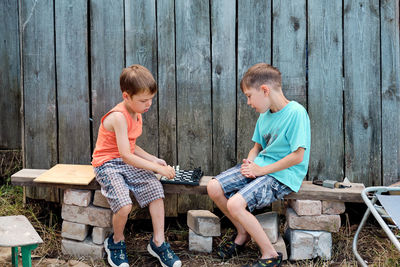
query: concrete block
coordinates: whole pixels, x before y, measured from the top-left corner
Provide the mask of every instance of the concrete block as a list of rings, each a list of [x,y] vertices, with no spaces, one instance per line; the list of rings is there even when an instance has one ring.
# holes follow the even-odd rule
[[[341,223],[340,215],[325,215],[327,214],[316,216],[298,216],[294,210],[288,207],[286,215],[286,220],[289,228],[293,229],[306,230],[324,231],[333,232],[338,232],[340,227]]]
[[[290,251],[290,260],[301,260],[312,259],[318,257],[328,260],[331,258],[332,242],[332,238],[331,233],[323,231],[312,231],[298,230],[288,229],[285,234],[286,237],[289,243]]]
[[[290,205],[297,214],[297,215],[302,216],[308,216],[321,215],[322,208],[321,201],[317,200],[290,200]]]
[[[61,236],[65,238],[81,241],[85,240],[88,234],[89,228],[89,226],[85,224],[71,222],[64,220],[62,224],[62,229]]]
[[[61,215],[63,219],[72,222],[80,223],[94,226],[105,227],[112,227],[112,210],[108,209],[97,207],[91,205],[87,207],[82,207],[70,205],[63,204],[62,209]]]
[[[207,210],[189,210],[187,214],[187,223],[190,229],[196,233],[196,234],[204,236],[220,236],[220,221],[218,217],[209,211]]]
[[[285,242],[282,236],[279,236],[277,242],[272,244],[276,251],[282,253],[282,258],[283,260],[287,260],[288,258],[286,246]]]
[[[66,189],[64,192],[64,198],[63,200],[65,204],[86,207],[90,204],[92,196],[92,191],[88,190],[67,189]]]
[[[90,237],[89,237],[82,242],[67,239],[63,239],[61,242],[62,253],[65,254],[71,255],[77,257],[85,256],[86,257],[90,257],[94,259],[102,259],[104,256],[104,246],[102,245],[98,245],[93,243]]]
[[[212,251],[212,238],[210,235],[209,237],[196,234],[195,232],[190,229],[189,230],[189,251],[206,252],[211,253]]]
[[[345,204],[344,202],[328,201],[322,201],[322,213],[325,214],[329,214],[333,215],[337,214],[341,214],[345,212]]]
[[[100,245],[104,243],[105,238],[109,236],[113,231],[114,230],[110,227],[102,228],[104,227],[93,227],[92,234],[92,239],[93,243],[98,244]]]
[[[93,201],[93,205],[105,208],[110,208],[110,206],[107,200],[107,198],[102,195],[101,190],[95,190]]]
[[[264,231],[267,235],[271,243],[276,243],[278,239],[279,233],[279,218],[277,213],[275,212],[267,212],[265,213],[256,215],[257,220],[258,220],[262,227]]]

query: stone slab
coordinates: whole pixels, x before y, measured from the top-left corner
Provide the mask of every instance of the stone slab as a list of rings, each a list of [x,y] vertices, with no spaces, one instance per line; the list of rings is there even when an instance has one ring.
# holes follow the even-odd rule
[[[96,207],[91,205],[87,207],[82,207],[71,205],[63,204],[62,209],[61,215],[63,219],[72,222],[80,223],[94,226],[105,227],[112,227],[112,213],[110,209],[100,208],[102,207]]]
[[[113,231],[114,230],[110,227],[102,228],[104,227],[93,227],[92,234],[92,239],[93,243],[98,244],[100,245],[104,243],[105,238],[109,236]]]
[[[283,260],[287,260],[288,258],[288,256],[285,242],[282,236],[278,236],[280,237],[277,240],[277,242],[272,244],[276,251],[282,253],[282,258]]]
[[[287,223],[289,228],[293,229],[306,230],[324,231],[333,232],[338,232],[340,227],[341,223],[340,215],[330,215],[308,216],[298,216],[294,210],[290,208],[287,209],[286,217]]]
[[[204,252],[211,253],[212,251],[212,237],[210,236],[208,237],[196,234],[195,232],[190,229],[189,230],[189,250],[191,251]]]
[[[317,200],[292,200],[291,199],[290,204],[294,211],[300,216],[308,216],[321,215],[322,207],[321,201]]]
[[[187,214],[187,223],[190,229],[196,233],[196,234],[204,236],[220,236],[220,221],[218,217],[214,214],[207,210],[189,210]]]
[[[332,238],[331,233],[323,231],[311,231],[299,230],[287,229],[285,236],[289,243],[290,251],[290,256],[289,260],[301,260],[312,259],[318,257],[320,257],[326,260],[331,259],[332,243]]]
[[[81,241],[85,240],[88,234],[89,228],[89,226],[85,224],[71,222],[64,220],[62,224],[62,228],[61,235],[62,237],[79,241]]]
[[[63,200],[65,204],[86,207],[90,204],[92,196],[92,191],[88,190],[67,189],[66,189],[64,192],[64,198]]]
[[[335,215],[344,213],[345,211],[345,204],[344,202],[328,201],[322,201],[322,213],[325,214]]]
[[[102,259],[104,256],[104,249],[103,245],[98,245],[93,243],[90,237],[89,237],[82,242],[67,239],[63,239],[61,242],[62,253],[64,254],[71,255],[77,257],[90,257],[96,260],[97,259]]]
[[[0,246],[9,247],[13,247],[30,245],[43,243],[43,241],[26,217],[22,215],[16,216],[0,216]]]
[[[101,190],[95,190],[93,201],[93,205],[105,208],[110,208],[110,206],[106,198],[102,195]]]
[[[256,215],[257,220],[259,221],[264,231],[267,235],[271,243],[275,243],[278,241],[279,231],[279,218],[277,213],[275,212],[267,212],[265,213]]]

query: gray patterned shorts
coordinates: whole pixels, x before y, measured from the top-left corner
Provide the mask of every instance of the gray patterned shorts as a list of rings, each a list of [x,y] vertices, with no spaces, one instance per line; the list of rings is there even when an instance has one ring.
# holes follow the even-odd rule
[[[247,178],[240,173],[241,164],[238,165],[227,170],[216,176],[215,179],[220,183],[225,195],[228,199],[237,193],[238,193],[246,200],[248,208],[250,212],[256,209],[260,209],[279,199],[283,199],[284,196],[292,192],[290,188],[280,182],[270,175],[266,175],[255,178]]]
[[[106,162],[100,166],[94,168],[96,179],[100,185],[102,194],[106,197],[110,205],[111,210],[115,213],[121,208],[132,203],[129,193],[129,191],[132,191],[135,198],[141,208],[145,207],[153,201],[164,197],[164,191],[162,185],[153,172],[147,170],[136,168],[123,162],[122,158],[117,158]]]

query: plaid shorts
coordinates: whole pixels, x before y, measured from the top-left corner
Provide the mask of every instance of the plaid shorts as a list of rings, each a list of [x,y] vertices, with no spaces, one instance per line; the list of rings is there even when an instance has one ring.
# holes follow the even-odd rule
[[[249,211],[251,212],[255,209],[260,209],[266,206],[292,192],[293,192],[290,188],[280,182],[270,175],[266,175],[255,178],[247,178],[240,173],[241,164],[238,165],[227,170],[216,176],[215,179],[220,183],[225,195],[228,199],[237,193],[238,193],[246,200]]]
[[[96,179],[100,185],[102,194],[106,197],[110,205],[111,210],[115,213],[121,208],[132,203],[129,193],[129,191],[132,191],[135,198],[141,208],[145,207],[153,201],[164,197],[164,191],[162,185],[153,172],[147,170],[136,168],[123,162],[122,158],[117,158],[106,162],[100,166],[94,168]]]

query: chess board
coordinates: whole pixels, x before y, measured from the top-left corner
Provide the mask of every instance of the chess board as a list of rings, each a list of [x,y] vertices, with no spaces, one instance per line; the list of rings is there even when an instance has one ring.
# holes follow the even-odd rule
[[[175,170],[176,175],[173,179],[169,179],[163,175],[160,179],[161,183],[168,184],[179,184],[192,185],[196,186],[199,185],[199,182],[203,174],[200,167],[193,170],[183,170],[179,169],[179,166],[172,166]]]

